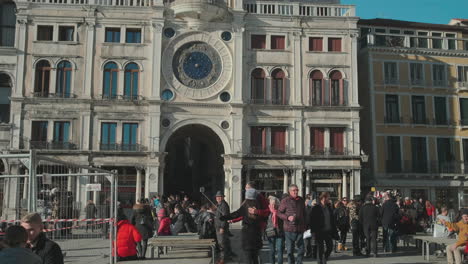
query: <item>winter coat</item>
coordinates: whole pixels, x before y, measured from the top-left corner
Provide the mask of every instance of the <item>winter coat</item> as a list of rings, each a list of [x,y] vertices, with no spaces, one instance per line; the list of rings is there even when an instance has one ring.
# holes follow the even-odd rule
[[[44,233],[40,233],[37,239],[36,245],[32,248],[32,252],[39,256],[42,260],[44,264],[62,264],[64,263],[64,259],[60,246],[56,243],[49,239],[48,239]]]
[[[334,218],[336,222],[336,227],[341,230],[349,230],[349,212],[347,208],[348,207],[342,206],[338,207],[334,210]]]
[[[283,227],[285,232],[290,232],[301,233],[306,230],[305,211],[305,200],[301,197],[292,198],[290,195],[282,200],[278,209],[278,217],[283,220]],[[295,221],[292,222],[288,220],[288,217],[295,215]]]
[[[215,218],[215,214],[211,213],[213,212],[204,211],[199,214],[199,217],[197,227],[200,240],[201,239],[206,239],[211,238],[215,239],[216,237]]]
[[[137,256],[136,243],[141,241],[142,239],[141,235],[135,227],[127,220],[120,220],[117,225],[118,230],[117,231],[117,253],[119,257]]]
[[[33,253],[30,249],[19,247],[15,248],[6,248],[0,251],[0,264],[11,264],[18,263],[23,264],[21,263],[30,264],[43,264],[43,262],[41,258],[37,255]]]
[[[276,219],[278,227],[276,229],[278,237],[284,237],[284,227],[283,220],[276,215],[277,221]],[[267,229],[270,228],[274,228],[273,217],[273,213],[270,213],[269,217],[268,218],[267,225]]]
[[[146,209],[142,204],[135,204],[133,208],[134,212],[131,223],[135,226],[141,235],[143,240],[149,239],[152,235],[153,231],[153,220],[151,214],[152,213]]]
[[[95,204],[93,203],[89,204],[87,204],[85,208],[86,216],[87,219],[91,219],[96,218],[97,210],[97,208]]]
[[[190,228],[189,226],[187,217],[192,217],[183,212],[179,212],[179,214],[176,214],[172,220],[172,222],[174,226],[172,232],[175,236],[176,235],[179,233],[184,233],[189,232]]]
[[[171,224],[171,220],[169,217],[165,217],[160,220],[158,229],[157,234],[159,236],[170,236],[171,234],[171,230],[170,228]]]
[[[263,233],[262,224],[262,219],[260,215],[250,215],[248,212],[248,208],[253,207],[258,208],[261,206],[257,200],[245,200],[241,206],[238,210],[226,216],[222,217],[221,221],[222,220],[229,220],[238,218],[242,217],[242,223],[241,238],[242,248],[244,251],[253,250],[259,250],[263,247],[262,238],[262,231]]]
[[[379,209],[371,202],[366,202],[361,208],[359,214],[359,220],[365,230],[369,229],[376,230],[378,229],[379,213]]]
[[[221,221],[220,218],[222,216],[228,215],[230,213],[230,209],[229,206],[225,200],[222,200],[220,204],[218,204],[215,215],[215,227],[217,230],[221,228],[226,229],[230,226],[229,225],[227,221]]]
[[[329,221],[330,230],[327,231],[333,236],[331,237],[337,237],[337,230],[333,212],[333,209],[329,206],[324,207],[320,204],[322,203],[317,203],[312,209],[310,217],[310,221],[311,231],[313,233],[322,233],[325,229],[326,224],[325,219],[324,210],[327,210],[329,214]]]
[[[383,226],[381,227],[395,229],[400,219],[400,216],[399,209],[396,203],[393,199],[391,199],[384,202],[380,210],[381,219],[382,225]]]

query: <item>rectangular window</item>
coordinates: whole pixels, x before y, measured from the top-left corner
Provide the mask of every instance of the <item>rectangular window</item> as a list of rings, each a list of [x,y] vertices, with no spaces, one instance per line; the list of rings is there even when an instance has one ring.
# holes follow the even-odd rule
[[[285,36],[276,36],[272,35],[271,38],[271,49],[280,50],[284,50],[285,48]]]
[[[410,67],[411,83],[413,85],[422,85],[423,83],[423,64],[419,63],[410,63]]]
[[[339,106],[343,105],[343,90],[340,88],[342,88],[343,80],[341,79],[333,79],[331,80],[330,95],[331,101],[331,105],[335,106]]]
[[[70,122],[56,121],[58,122],[54,122],[54,132],[53,141],[56,142],[68,142],[69,140],[69,134]]]
[[[385,98],[385,108],[386,112],[385,121],[387,123],[399,123],[400,121],[399,108],[399,100],[398,95],[386,95]]]
[[[103,150],[115,150],[117,149],[116,140],[116,133],[117,123],[107,123],[107,122],[101,124],[101,144],[100,149]]]
[[[468,98],[460,98],[460,113],[461,125],[466,126],[468,125]]]
[[[137,149],[137,136],[138,124],[134,123],[123,123],[122,132],[122,150],[127,151],[136,151]]]
[[[271,127],[271,153],[274,154],[285,154],[286,152],[286,127]]]
[[[59,26],[59,41],[73,41],[74,39],[74,32],[75,28],[72,26]]]
[[[435,117],[435,121],[436,125],[447,125],[448,122],[447,117],[447,105],[446,98],[444,97],[434,97],[434,103]]]
[[[105,42],[115,43],[119,43],[120,41],[120,33],[121,29],[119,28],[106,28],[105,31]]]
[[[37,40],[40,41],[52,41],[53,39],[53,26],[42,25],[38,25],[37,28]]]
[[[468,66],[459,66],[457,67],[458,73],[458,77],[457,77],[458,82],[467,82],[468,80]]]
[[[401,152],[400,137],[396,136],[388,136],[387,139],[387,157],[386,166],[387,172],[392,173],[397,173],[401,172],[402,168]]]
[[[315,37],[310,37],[309,40],[309,51],[323,51],[323,38]]]
[[[447,49],[451,50],[455,50],[456,48],[456,35],[451,33],[447,33],[446,35],[447,39]]]
[[[252,77],[252,97],[253,103],[265,103],[266,98],[265,95],[265,80],[264,78]]]
[[[319,106],[323,105],[323,83],[322,85],[323,80],[321,79],[313,79],[311,80],[312,84],[312,105]]]
[[[328,38],[328,51],[335,52],[341,52],[342,50],[342,42],[341,38]]]
[[[266,128],[264,127],[251,127],[251,153],[258,154],[262,154],[266,153]]]
[[[413,119],[413,123],[416,124],[425,124],[427,123],[426,118],[425,97],[423,96],[412,96],[412,103]]]
[[[434,38],[432,38],[432,48],[435,49],[442,49],[442,33],[439,33],[433,32],[432,35]]]
[[[463,154],[465,167],[465,171],[466,171],[468,167],[467,168],[468,164],[468,139],[463,139],[462,141],[463,147],[462,145],[463,149]]]
[[[412,166],[413,172],[418,173],[426,173],[427,171],[427,153],[426,138],[422,137],[411,137],[412,160]]]
[[[284,87],[284,82],[283,84],[284,78],[272,78],[272,85],[271,89],[272,93],[271,96],[272,100],[272,104],[283,105],[285,104]]]
[[[434,64],[433,66],[432,64],[432,71],[433,85],[436,86],[445,86],[446,82],[446,72],[445,65]]]
[[[266,35],[251,35],[251,48],[254,49],[265,49],[266,47]]]
[[[441,173],[454,173],[458,171],[458,167],[459,166],[454,163],[455,158],[453,150],[453,140],[449,138],[437,138],[437,144],[438,166],[438,172]]]
[[[428,38],[421,37],[422,36],[428,36],[428,33],[426,32],[417,32],[418,36],[420,36],[418,39],[418,47],[421,48],[428,48]]]
[[[139,28],[127,28],[126,31],[126,43],[141,43],[141,29]]]
[[[323,154],[324,150],[324,128],[318,128],[314,127],[310,129],[311,137],[311,154],[314,155],[314,154],[317,155]]]
[[[47,147],[47,139],[48,121],[32,121],[31,134],[30,148],[33,149],[46,149]]]
[[[343,155],[344,153],[344,128],[330,128],[330,154],[337,155]]]
[[[386,84],[396,84],[398,80],[397,71],[397,63],[395,62],[384,62],[385,81]]]

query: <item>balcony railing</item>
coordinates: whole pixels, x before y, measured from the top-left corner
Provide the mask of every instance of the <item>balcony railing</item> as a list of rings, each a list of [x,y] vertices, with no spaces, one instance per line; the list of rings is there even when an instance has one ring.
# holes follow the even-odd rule
[[[71,142],[50,141],[31,141],[33,140],[29,141],[30,149],[47,150],[75,150],[77,149],[77,145]]]
[[[51,98],[76,98],[76,95],[71,93],[58,93],[40,92],[34,92],[33,95],[34,97]]]
[[[331,102],[327,101],[325,101],[311,100],[310,104],[313,106],[322,107],[335,107],[344,106],[348,106],[348,103],[345,101],[340,102],[339,100],[332,100]]]
[[[311,147],[310,149],[310,153],[311,155],[324,156],[349,156],[353,155],[353,152],[350,150],[346,148],[326,148],[318,149],[315,147]]]
[[[433,80],[433,86],[439,87],[443,87],[447,86],[447,81],[445,80]]]
[[[462,81],[458,81],[457,84],[457,88],[460,89],[468,89],[468,82],[466,81],[460,82]]]
[[[50,4],[73,5],[91,5],[110,6],[114,6],[137,7],[148,7],[162,4],[162,0],[16,0],[19,2],[39,3],[44,4]]]
[[[419,36],[407,34],[374,33],[370,33],[362,36],[361,41],[361,47],[373,46],[380,47],[407,48],[425,49],[442,50],[456,50],[456,46],[455,43],[460,40],[465,41],[466,44],[466,39],[462,39],[451,37],[423,36]],[[463,47],[458,46],[458,50],[463,50]]]
[[[146,151],[147,149],[146,147],[139,144],[125,144],[109,143],[111,144],[100,143],[100,150],[103,151],[126,151],[137,152]]]
[[[355,16],[355,6],[347,5],[324,5],[308,4],[300,1],[296,2],[274,1],[250,1],[244,1],[244,10],[249,13],[258,14],[274,15],[289,16],[296,16],[319,17],[351,17]]]
[[[144,99],[144,97],[139,95],[113,95],[103,94],[99,96],[104,100],[115,100],[132,101],[139,101]]]
[[[283,147],[278,147],[272,146],[268,147],[256,146],[250,146],[249,148],[249,152],[250,154],[265,155],[285,155],[290,153],[289,148],[285,146]]]
[[[287,105],[287,101],[282,99],[250,99],[249,102],[250,104],[267,105]]]
[[[418,174],[416,173],[447,174],[451,174],[462,173],[464,167],[465,173],[468,169],[467,165],[462,161],[432,161],[422,160],[418,161],[408,160],[386,160],[386,173],[411,173]]]

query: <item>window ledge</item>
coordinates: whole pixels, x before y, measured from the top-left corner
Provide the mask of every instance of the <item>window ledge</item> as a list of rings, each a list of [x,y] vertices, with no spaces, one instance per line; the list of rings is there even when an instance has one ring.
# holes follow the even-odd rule
[[[289,50],[287,49],[251,49],[251,51],[255,51],[270,52],[289,52]]]
[[[144,43],[122,43],[118,42],[120,43],[114,42],[103,42],[102,45],[105,46],[134,46],[138,47],[140,46],[142,47],[147,45]]]
[[[33,41],[33,43],[46,44],[55,44],[72,45],[76,45],[81,44],[77,41],[48,41],[37,40]]]

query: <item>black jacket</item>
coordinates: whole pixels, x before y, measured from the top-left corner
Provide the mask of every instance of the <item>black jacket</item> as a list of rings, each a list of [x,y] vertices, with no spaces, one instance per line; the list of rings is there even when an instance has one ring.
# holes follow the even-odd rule
[[[141,205],[138,204],[134,206],[134,212],[131,223],[135,226],[141,235],[143,240],[149,239],[152,235],[153,231],[153,224],[152,217],[150,211],[145,208]]]
[[[95,218],[96,218],[97,208],[95,204],[93,203],[89,204],[87,204],[85,208],[86,216],[86,218],[90,219]]]
[[[221,216],[225,216],[229,214],[230,213],[230,209],[229,206],[226,201],[223,200],[217,207],[215,215],[215,228],[217,229],[221,228],[226,229],[230,226],[229,225],[227,221],[221,221],[220,218]]]
[[[382,225],[385,228],[395,228],[398,223],[400,219],[399,209],[395,201],[391,199],[384,202],[380,210]]]
[[[328,231],[332,234],[332,238],[337,236],[337,232],[336,225],[334,218],[333,210],[330,206],[326,206],[324,209],[320,203],[318,203],[311,210],[309,223],[310,223],[311,232],[316,233],[323,233],[325,226],[325,218],[323,209],[324,210],[328,210],[329,214],[330,224],[329,222],[331,229]]]
[[[172,222],[174,226],[173,231],[173,235],[175,235],[179,233],[185,233],[190,231],[190,229],[187,217],[192,217],[183,212],[179,212],[179,214],[177,214],[173,217]]]
[[[49,239],[48,239],[44,233],[40,233],[37,239],[36,245],[32,249],[33,253],[37,254],[42,260],[44,264],[62,264],[64,263],[64,259],[60,246],[56,243]]]
[[[359,214],[359,220],[362,225],[364,229],[373,229],[377,230],[378,228],[378,223],[380,214],[379,213],[379,209],[371,202],[366,202],[361,208]]]

